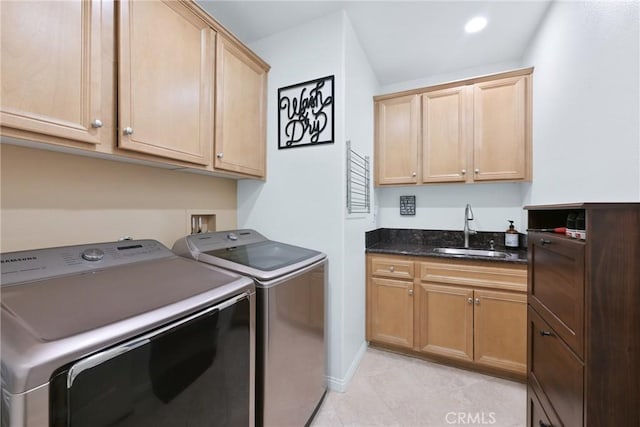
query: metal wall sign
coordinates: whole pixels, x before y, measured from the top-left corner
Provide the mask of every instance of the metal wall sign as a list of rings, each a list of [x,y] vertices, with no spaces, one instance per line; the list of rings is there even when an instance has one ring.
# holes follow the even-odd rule
[[[334,143],[334,75],[284,87],[278,89],[278,148],[282,149],[313,145]]]

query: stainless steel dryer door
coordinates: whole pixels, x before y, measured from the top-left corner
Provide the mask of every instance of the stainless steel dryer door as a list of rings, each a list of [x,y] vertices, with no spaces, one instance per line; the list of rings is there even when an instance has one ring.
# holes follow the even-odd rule
[[[51,380],[50,416],[52,426],[90,427],[113,426],[159,427],[164,426],[248,426],[254,424],[254,374],[255,294],[242,294],[142,336],[73,363],[54,374]]]

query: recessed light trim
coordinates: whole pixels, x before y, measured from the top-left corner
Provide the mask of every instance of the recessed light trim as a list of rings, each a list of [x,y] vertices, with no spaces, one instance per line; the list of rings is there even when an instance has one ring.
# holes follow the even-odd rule
[[[487,19],[481,16],[478,16],[471,19],[466,23],[465,27],[465,31],[468,33],[474,33],[478,32],[482,30],[486,27],[487,23]]]

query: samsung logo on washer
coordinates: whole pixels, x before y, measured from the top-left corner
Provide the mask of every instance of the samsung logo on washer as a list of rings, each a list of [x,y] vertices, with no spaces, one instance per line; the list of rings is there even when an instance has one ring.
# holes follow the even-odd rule
[[[13,258],[8,259],[4,259],[0,260],[0,264],[1,264],[26,261],[37,260],[37,257],[33,256],[34,257]]]

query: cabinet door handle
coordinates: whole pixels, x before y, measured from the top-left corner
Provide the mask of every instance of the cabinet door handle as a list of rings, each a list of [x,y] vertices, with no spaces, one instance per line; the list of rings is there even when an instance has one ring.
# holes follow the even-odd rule
[[[462,175],[466,175],[467,172],[466,169],[462,169],[461,172]]]
[[[473,304],[473,298],[469,297],[468,300],[468,304]]]
[[[547,245],[552,243],[551,241],[547,239],[542,238],[541,237],[540,242],[542,246]]]
[[[546,423],[541,420],[539,420],[539,427],[553,427],[552,424],[550,424]]]
[[[389,268],[389,269],[390,272],[394,272],[395,270],[394,266],[392,264]]]
[[[474,170],[475,174],[479,174],[480,170],[477,168]]]
[[[218,159],[222,159],[223,157],[223,153],[221,152],[219,153],[217,153],[216,156]]]
[[[413,296],[414,292],[413,289],[410,289],[408,290],[409,296]]]
[[[480,304],[480,300],[479,298],[475,298],[475,304],[478,305]]]
[[[125,127],[123,130],[124,135],[132,135],[133,133],[133,129],[130,127]]]
[[[554,334],[552,332],[543,330],[540,330],[539,332],[541,336],[554,336]]]
[[[101,128],[103,126],[103,122],[99,119],[96,119],[91,122],[91,126],[94,128]]]
[[[416,177],[417,175],[416,171],[415,173],[414,171],[412,174],[412,177]]]

